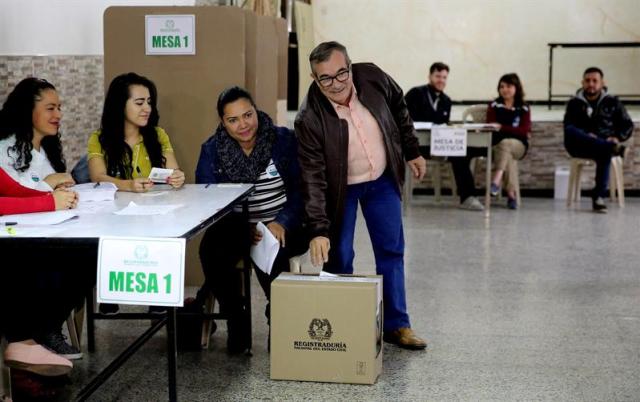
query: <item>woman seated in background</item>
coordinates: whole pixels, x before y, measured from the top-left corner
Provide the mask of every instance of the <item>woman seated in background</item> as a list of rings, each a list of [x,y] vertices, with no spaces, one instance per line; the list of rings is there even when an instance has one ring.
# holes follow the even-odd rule
[[[19,201],[14,198],[3,199],[1,213],[3,214],[75,208],[78,196],[73,192],[64,190],[74,182],[67,173],[60,140],[59,126],[62,116],[60,99],[54,86],[45,80],[34,78],[27,78],[18,83],[8,96],[0,111],[0,164],[3,180],[0,186],[2,195],[23,196],[29,197]],[[76,359],[82,357],[82,353],[65,341],[61,328],[72,309],[82,302],[89,286],[95,281],[95,274],[90,275],[90,270],[81,270],[69,263],[69,255],[52,244],[44,253],[30,253],[26,250],[0,250],[3,257],[0,282],[1,286],[3,330],[10,342],[32,339],[66,359]],[[34,189],[55,190],[52,195],[39,192]]]
[[[280,247],[270,275],[256,269],[256,274],[268,300],[270,296],[270,284],[281,272],[289,270],[289,257],[305,253],[309,241],[302,234],[302,202],[299,190],[300,171],[297,159],[297,143],[293,132],[284,127],[275,127],[269,115],[258,110],[250,94],[242,88],[233,87],[221,92],[217,102],[217,111],[221,121],[214,134],[203,144],[196,171],[196,183],[254,183],[255,189],[248,199],[249,223],[238,207],[205,233],[200,246],[200,256],[206,280],[196,299],[201,303],[211,290],[219,302],[221,311],[229,315],[227,323],[228,333],[227,347],[230,353],[240,353],[250,348],[249,317],[243,309],[236,265],[241,258],[247,254],[252,243],[258,242],[263,234],[256,230],[256,224],[261,221],[279,242]],[[269,319],[269,304],[265,313]]]
[[[109,87],[105,99],[100,129],[92,134],[88,142],[88,164],[90,177],[93,182],[113,182],[121,191],[146,192],[154,185],[149,177],[152,167],[175,169],[167,182],[174,188],[180,188],[185,182],[185,175],[179,168],[167,133],[158,126],[159,114],[157,107],[157,89],[151,80],[133,73],[127,73],[114,78]]]
[[[513,162],[522,159],[525,155],[529,145],[531,126],[531,115],[529,106],[525,103],[523,87],[517,74],[509,73],[501,77],[497,88],[499,95],[489,106],[487,112],[487,123],[495,123],[497,131],[493,133],[493,150],[495,158],[495,169],[491,186],[491,195],[498,195],[501,190],[500,185],[504,176],[507,195],[507,207],[511,209],[517,209],[517,203],[516,184],[518,179],[517,174],[517,165]]]
[[[71,361],[50,351],[37,343],[33,338],[43,331],[41,321],[36,319],[42,306],[37,303],[30,303],[20,302],[21,308],[16,309],[14,304],[16,300],[6,296],[11,294],[10,288],[20,284],[29,286],[32,282],[24,278],[11,277],[20,273],[3,271],[2,276],[3,287],[0,291],[0,333],[3,333],[8,342],[4,355],[4,361],[7,366],[47,376],[56,376],[68,373],[73,366]],[[4,170],[0,168],[0,215],[32,213],[74,208],[77,204],[77,194],[64,188],[56,190],[52,193],[38,191],[22,186],[11,178]],[[62,308],[54,315],[61,316],[67,316],[69,311],[66,307],[58,305],[51,300],[38,299],[42,302],[52,304],[54,308]],[[27,289],[23,287],[24,295],[32,295],[39,290],[33,288]],[[3,259],[7,261],[9,252],[3,254]],[[12,267],[17,265],[7,264]]]

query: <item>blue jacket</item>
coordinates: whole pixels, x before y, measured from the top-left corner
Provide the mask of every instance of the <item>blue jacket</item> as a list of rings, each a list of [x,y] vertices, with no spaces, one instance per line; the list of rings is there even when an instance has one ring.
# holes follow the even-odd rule
[[[285,185],[287,200],[282,209],[274,219],[288,231],[301,227],[303,209],[300,188],[300,170],[297,155],[297,141],[292,131],[285,127],[276,127],[276,139],[272,147],[272,159]],[[230,183],[231,181],[218,162],[218,140],[216,135],[212,135],[201,147],[201,152],[196,169],[196,183],[201,184]]]

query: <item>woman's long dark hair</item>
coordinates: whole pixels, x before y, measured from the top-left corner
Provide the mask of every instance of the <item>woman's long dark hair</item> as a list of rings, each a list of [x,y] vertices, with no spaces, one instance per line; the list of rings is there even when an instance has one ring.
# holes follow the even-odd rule
[[[504,83],[514,85],[516,89],[516,92],[514,96],[514,106],[521,107],[526,105],[525,98],[525,94],[520,79],[516,73],[508,73],[501,77],[498,83],[497,89],[499,94],[500,83]],[[504,100],[500,94],[497,99],[499,102],[504,103]]]
[[[15,143],[8,151],[17,153],[17,158],[14,162],[13,168],[21,172],[28,170],[32,159],[31,151],[33,150],[33,110],[43,91],[48,90],[56,90],[54,86],[46,80],[32,77],[21,80],[8,96],[0,112],[0,140],[15,134]],[[66,172],[66,164],[63,157],[62,146],[59,132],[54,136],[45,136],[41,142],[41,146],[44,150],[49,161],[56,172]]]
[[[124,129],[125,125],[125,110],[127,101],[130,97],[130,86],[135,85],[140,85],[145,87],[149,90],[152,108],[147,125],[139,129],[143,138],[143,142],[153,167],[164,167],[167,159],[163,157],[161,147],[156,130],[159,119],[159,113],[157,107],[157,89],[153,82],[147,78],[131,72],[115,77],[110,85],[106,94],[101,122],[99,141],[105,152],[107,169],[107,174],[114,177],[118,176],[124,179],[132,178],[132,149],[125,141]]]

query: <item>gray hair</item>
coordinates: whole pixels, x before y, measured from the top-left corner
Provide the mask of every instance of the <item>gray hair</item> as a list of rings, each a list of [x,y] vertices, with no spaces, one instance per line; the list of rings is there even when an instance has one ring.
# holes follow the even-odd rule
[[[315,47],[309,55],[309,59],[311,71],[315,73],[313,68],[314,64],[316,64],[327,61],[330,57],[333,51],[340,51],[345,57],[347,64],[351,66],[351,61],[349,57],[345,46],[335,41],[330,41],[321,43]]]

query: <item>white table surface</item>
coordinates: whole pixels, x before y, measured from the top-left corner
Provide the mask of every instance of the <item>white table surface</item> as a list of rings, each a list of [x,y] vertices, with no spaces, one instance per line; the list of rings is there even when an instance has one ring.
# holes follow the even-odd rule
[[[447,126],[446,127],[467,129],[468,133],[467,138],[467,147],[475,147],[490,148],[491,142],[491,134],[495,130],[487,126],[480,128],[476,125],[462,124]],[[416,131],[420,146],[430,146],[431,133],[431,129],[416,129]]]
[[[216,214],[220,210],[240,200],[253,188],[253,184],[229,185],[220,185],[212,184],[207,189],[205,185],[188,184],[176,190],[166,186],[157,186],[155,190],[147,193],[116,192],[114,202],[106,202],[107,208],[92,214],[79,211],[80,215],[73,219],[59,224],[46,227],[30,227],[18,225],[14,226],[15,237],[43,237],[38,232],[45,233],[48,238],[73,238],[96,239],[102,236],[169,237],[183,237]],[[182,204],[183,206],[164,215],[134,216],[117,215],[112,212],[123,209],[131,200],[140,205],[153,205]]]

